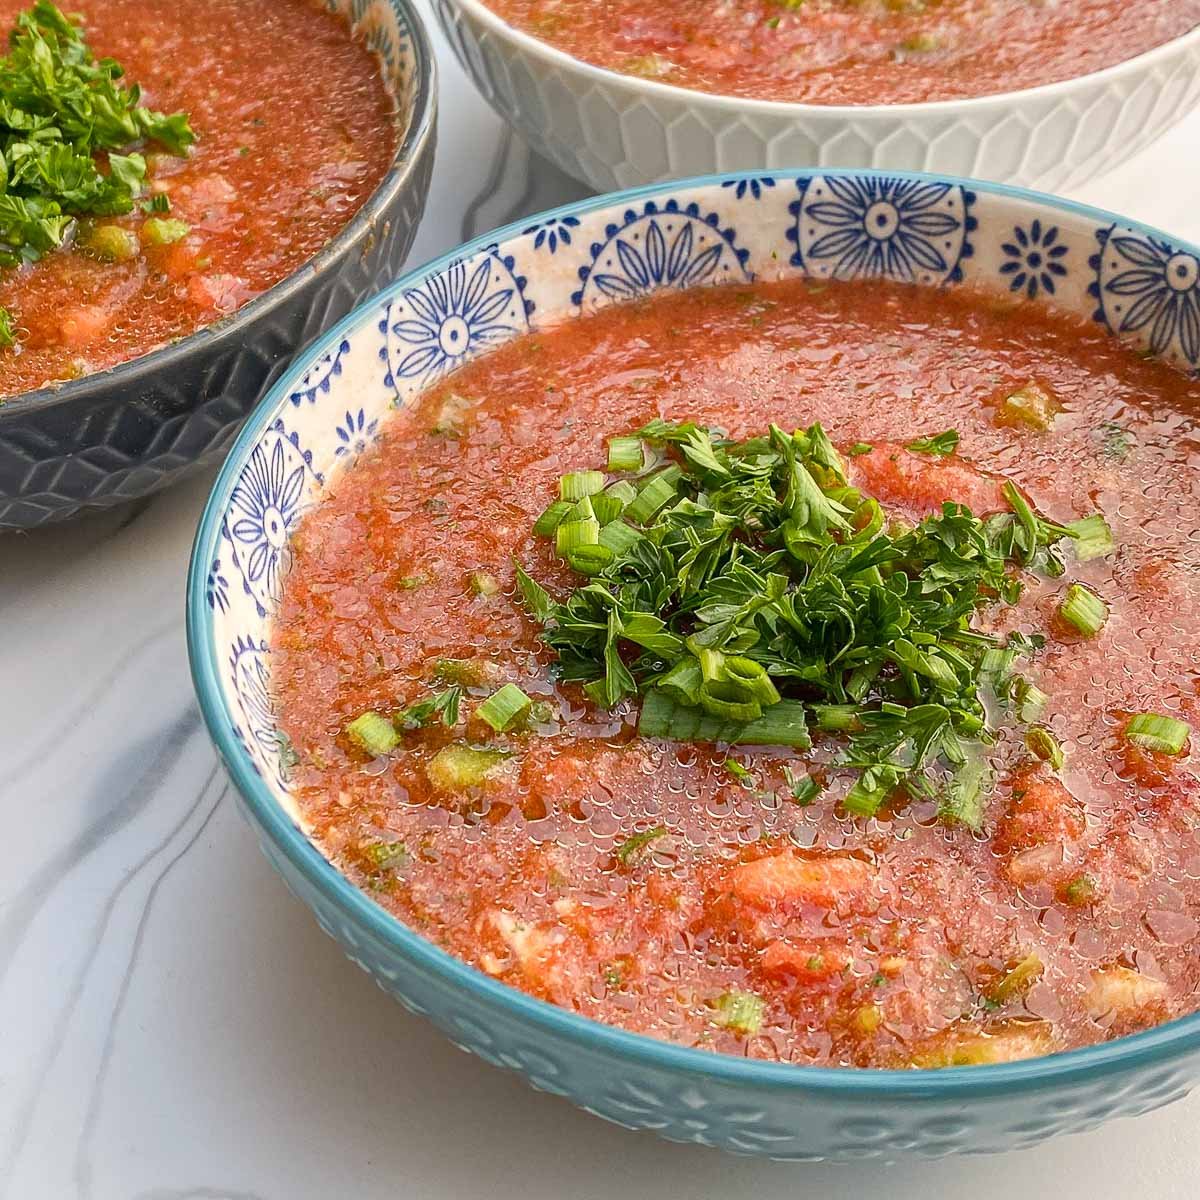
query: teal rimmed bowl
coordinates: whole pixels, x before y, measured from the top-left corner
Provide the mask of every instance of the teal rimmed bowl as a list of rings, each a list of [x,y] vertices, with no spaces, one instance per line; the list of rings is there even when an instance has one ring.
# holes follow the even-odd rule
[[[1038,194],[950,177],[792,171],[690,180],[587,200],[492,233],[404,277],[302,352],[243,428],[215,484],[197,533],[188,583],[187,624],[192,671],[204,719],[267,857],[348,955],[409,1009],[427,1016],[455,1043],[609,1120],[676,1140],[785,1159],[842,1160],[1011,1150],[1056,1134],[1091,1129],[1111,1117],[1140,1114],[1187,1094],[1200,1074],[1200,1014],[1090,1048],[1009,1064],[926,1072],[796,1067],[693,1050],[602,1025],[509,988],[451,957],[393,918],[341,876],[307,837],[285,785],[268,686],[270,623],[295,524],[337,476],[376,441],[382,422],[457,365],[524,331],[583,316],[595,308],[659,291],[797,273],[818,277],[888,277],[930,287],[983,286],[1021,294],[1095,319],[1134,347],[1192,372],[1200,368],[1200,249],[1123,218]]]

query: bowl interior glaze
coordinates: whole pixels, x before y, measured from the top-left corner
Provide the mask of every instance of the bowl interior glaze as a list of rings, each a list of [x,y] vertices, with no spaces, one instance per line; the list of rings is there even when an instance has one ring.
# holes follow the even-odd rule
[[[647,1100],[644,1113],[605,1102],[592,1078],[560,1087],[472,1018],[467,1029],[439,1009],[460,1002],[528,1034],[545,1060],[554,1041],[578,1054],[692,1081],[700,1109],[712,1102],[706,1089],[730,1087],[770,1104],[927,1100],[953,1112],[964,1099],[1061,1088],[1200,1055],[1200,1014],[1113,1042],[1027,1062],[935,1072],[861,1071],[795,1067],[710,1054],[611,1029],[511,990],[446,955],[394,919],[339,875],[312,844],[289,794],[269,694],[269,626],[288,561],[288,539],[307,510],[378,440],[384,421],[455,367],[522,333],[581,318],[600,307],[665,291],[800,274],[817,279],[886,278],[938,289],[975,285],[1032,298],[1098,322],[1139,352],[1154,355],[1186,371],[1200,370],[1200,249],[1115,215],[1011,188],[946,177],[796,171],[708,178],[588,200],[501,230],[404,277],[302,353],[244,428],[214,488],[195,542],[188,593],[189,649],[202,711],[268,855],[346,948],[390,990],[437,1021],[458,1041],[615,1120],[733,1149],[801,1158],[906,1151],[906,1146],[835,1138],[817,1127],[758,1142],[731,1118],[692,1128],[669,1097],[667,1119]],[[947,1139],[946,1151],[1005,1148],[1122,1112],[1142,1111],[1187,1090],[1174,1073],[1159,1074],[1157,1089],[1110,1086],[1112,1100],[1082,1116],[1071,1106],[985,1137],[969,1125]],[[418,999],[426,981],[442,1000]]]

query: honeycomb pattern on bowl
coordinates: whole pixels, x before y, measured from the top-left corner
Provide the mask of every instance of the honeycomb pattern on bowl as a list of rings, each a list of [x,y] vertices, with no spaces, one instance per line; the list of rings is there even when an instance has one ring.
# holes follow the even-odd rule
[[[1108,70],[1046,87],[994,97],[920,105],[862,108],[744,102],[655,84],[590,67],[511,29],[474,0],[434,0],[435,11],[455,54],[485,99],[542,154],[566,171],[603,192],[705,173],[804,166],[924,171],[973,177],[1055,191],[1076,188],[1134,155],[1166,131],[1200,101],[1200,30]]]

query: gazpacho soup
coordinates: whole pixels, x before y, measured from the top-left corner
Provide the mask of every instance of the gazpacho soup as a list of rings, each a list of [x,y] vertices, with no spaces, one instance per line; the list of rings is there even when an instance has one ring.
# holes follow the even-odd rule
[[[1004,93],[1074,78],[1126,61],[1200,25],[1200,0],[895,0],[724,0],[720,3],[669,0],[484,0],[488,7],[512,25],[584,61],[622,73],[707,92],[765,100],[841,105],[916,103]]]
[[[272,636],[273,690],[288,751],[290,789],[314,837],[345,874],[407,925],[490,976],[594,1019],[691,1046],[801,1064],[934,1067],[1014,1060],[1104,1040],[1195,1010],[1200,979],[1200,782],[1189,750],[1200,707],[1200,384],[1172,367],[1133,354],[1097,326],[1017,299],[888,283],[784,280],[662,294],[524,336],[459,369],[399,413],[297,527]]]
[[[77,0],[66,14],[47,1],[0,0],[0,19],[9,32],[7,53],[0,64],[0,399],[127,361],[228,314],[293,271],[325,245],[363,204],[387,170],[397,145],[393,101],[374,53],[351,37],[347,23],[314,0],[211,0],[183,7],[172,0]]]

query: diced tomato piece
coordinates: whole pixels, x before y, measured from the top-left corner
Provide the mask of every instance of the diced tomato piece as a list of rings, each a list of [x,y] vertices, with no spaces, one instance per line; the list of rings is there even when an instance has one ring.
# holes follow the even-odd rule
[[[1050,843],[1062,844],[1076,841],[1084,834],[1085,826],[1083,806],[1058,779],[1026,772],[1014,777],[1009,805],[995,837],[999,846],[1018,851]]]
[[[803,858],[788,850],[740,865],[733,869],[731,880],[733,893],[739,899],[765,908],[783,902],[804,902],[832,906],[839,898],[860,893],[868,886],[871,874],[870,866],[861,860],[844,856],[829,856],[822,858]]]
[[[72,348],[82,348],[91,344],[103,335],[113,323],[119,310],[105,305],[80,305],[63,310],[58,322],[59,337],[63,345]]]
[[[765,948],[759,960],[759,966],[766,975],[792,980],[801,984],[819,984],[840,977],[853,960],[846,947],[827,940],[810,939],[802,941],[774,941]]]
[[[244,281],[239,277],[231,274],[220,273],[208,275],[197,275],[188,281],[188,296],[197,307],[216,310],[220,312],[232,312],[251,294]]]
[[[1002,494],[1003,479],[989,474],[957,454],[941,457],[915,454],[894,443],[876,443],[871,452],[849,460],[849,479],[852,484],[886,505],[898,507],[915,517],[938,511],[944,502],[953,501],[964,505],[979,515],[1008,508]]]

